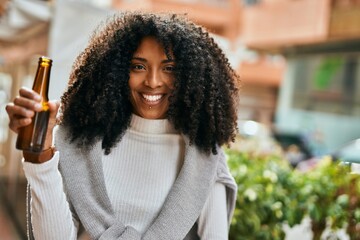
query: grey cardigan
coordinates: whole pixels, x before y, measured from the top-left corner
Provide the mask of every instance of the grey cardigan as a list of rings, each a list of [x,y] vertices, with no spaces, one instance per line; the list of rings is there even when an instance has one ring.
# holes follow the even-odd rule
[[[165,239],[169,240],[198,239],[196,232],[196,221],[215,182],[220,182],[226,186],[228,223],[230,223],[235,205],[237,186],[228,169],[224,153],[220,147],[217,155],[201,153],[195,146],[189,144],[188,138],[184,135],[185,145],[185,157],[183,166],[159,214],[147,231],[142,235],[130,226],[125,226],[122,222],[118,222],[106,191],[101,158],[103,153],[100,140],[88,151],[76,148],[76,144],[68,142],[65,128],[60,126],[55,129],[54,135],[56,148],[61,153],[59,165],[59,170],[63,178],[64,187],[73,215],[81,224],[92,239],[116,240],[154,240]],[[29,203],[31,196],[28,190],[28,227],[29,239],[33,239]]]

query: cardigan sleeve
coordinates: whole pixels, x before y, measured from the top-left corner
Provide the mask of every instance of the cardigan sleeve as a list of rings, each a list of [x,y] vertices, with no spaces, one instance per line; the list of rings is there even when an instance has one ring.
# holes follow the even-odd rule
[[[198,235],[200,239],[213,240],[228,240],[228,221],[227,217],[226,196],[226,190],[224,185],[217,182],[212,189],[198,220]]]
[[[28,231],[29,239],[76,239],[77,237],[78,222],[73,217],[63,189],[62,178],[58,170],[59,152],[56,152],[53,159],[41,164],[35,164],[23,161],[23,167],[28,183],[28,208],[28,220]]]
[[[213,240],[228,239],[228,233],[235,208],[237,193],[237,185],[229,170],[226,160],[226,156],[222,149],[218,149],[219,156],[219,160],[217,168],[217,172],[214,186],[211,191],[198,220],[198,234],[201,239]]]
[[[230,172],[229,168],[226,161],[226,157],[224,152],[222,149],[220,152],[219,150],[220,157],[219,162],[217,167],[217,171],[216,182],[221,183],[225,186],[226,194],[226,199],[227,213],[229,228],[230,226],[233,215],[235,209],[237,196],[238,186]]]

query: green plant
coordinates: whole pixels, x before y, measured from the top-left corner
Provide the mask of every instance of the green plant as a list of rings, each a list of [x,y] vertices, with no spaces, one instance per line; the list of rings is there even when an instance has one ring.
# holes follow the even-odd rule
[[[359,200],[360,192],[358,188],[360,184],[360,179],[359,175],[351,174],[350,171],[349,166],[338,162],[333,162],[331,158],[326,157],[312,170],[302,174],[303,178],[302,188],[299,190],[304,199],[307,213],[311,220],[313,235],[313,239],[317,240],[320,239],[322,234],[326,227],[329,227],[333,230],[337,230],[345,227],[350,239],[360,239],[359,229],[355,230],[358,228],[357,223],[360,219],[356,214],[360,212],[360,204]]]
[[[311,218],[313,238],[318,240],[326,227],[333,229],[346,228],[351,240],[359,239],[360,201],[360,177],[349,173],[349,168],[345,165],[341,165],[332,161],[328,158],[324,158],[314,169],[306,172],[295,171],[284,158],[279,155],[268,155],[252,154],[248,152],[242,152],[232,149],[227,149],[228,162],[230,170],[238,185],[238,196],[235,210],[230,230],[230,240],[250,239],[269,240],[285,239],[283,227],[285,223],[291,227],[300,223],[306,217]]]
[[[228,151],[228,163],[231,171],[238,185],[238,196],[232,224],[230,231],[231,239],[241,240],[242,239],[284,239],[285,234],[282,226],[284,221],[288,218],[297,223],[302,219],[302,214],[300,211],[295,213],[288,211],[288,205],[293,205],[298,203],[292,202],[288,195],[289,184],[292,184],[288,180],[291,176],[291,168],[285,161],[277,156],[266,156],[252,155],[248,153],[241,153],[237,151]]]

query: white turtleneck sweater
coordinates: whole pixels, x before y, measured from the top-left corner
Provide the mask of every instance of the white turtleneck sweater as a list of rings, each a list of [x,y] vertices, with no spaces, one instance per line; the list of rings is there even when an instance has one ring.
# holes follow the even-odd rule
[[[167,119],[155,120],[146,119],[133,115],[130,127],[120,141],[109,155],[103,155],[103,168],[107,192],[117,217],[125,225],[130,225],[141,233],[146,231],[158,214],[182,166],[184,155],[184,142],[181,135],[177,133]],[[36,239],[70,239],[75,238],[76,228],[72,222],[70,209],[63,191],[62,178],[58,170],[58,164],[61,153],[57,152],[51,160],[42,164],[35,164],[23,162],[24,171],[31,187],[32,199],[31,205],[33,230]],[[212,239],[217,240],[228,239],[228,229],[226,205],[226,195],[224,185],[216,183],[206,203],[198,220],[198,235],[203,239],[208,240]],[[70,227],[58,228],[65,225]]]

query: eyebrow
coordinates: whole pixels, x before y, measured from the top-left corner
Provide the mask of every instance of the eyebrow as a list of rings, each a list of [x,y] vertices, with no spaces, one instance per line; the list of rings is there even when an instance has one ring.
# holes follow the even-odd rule
[[[138,57],[133,57],[132,60],[137,60],[142,62],[146,62],[148,61],[144,58]],[[166,59],[161,62],[163,63],[172,63],[176,62],[172,59]]]

